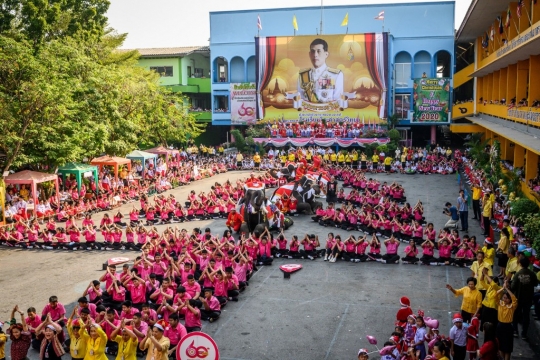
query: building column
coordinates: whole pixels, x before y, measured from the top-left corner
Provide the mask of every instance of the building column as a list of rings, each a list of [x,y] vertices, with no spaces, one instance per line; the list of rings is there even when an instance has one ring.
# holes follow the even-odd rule
[[[509,143],[508,139],[501,137],[498,139],[500,143],[500,154],[501,160],[508,160],[507,156],[506,158],[507,152],[507,148],[509,144]]]
[[[507,145],[505,149],[504,159],[506,160],[513,161],[514,157],[515,144],[513,143],[509,140],[507,140]],[[502,155],[502,152],[501,153]]]
[[[436,130],[437,126],[435,125],[431,125],[431,145],[435,145],[437,143],[436,140]]]
[[[531,151],[527,151],[527,157],[525,167],[525,180],[527,181],[536,177],[538,170],[538,162],[539,158],[538,154],[535,153]]]
[[[513,164],[514,168],[523,167],[524,164],[525,150],[521,145],[515,144],[514,149],[514,162]]]

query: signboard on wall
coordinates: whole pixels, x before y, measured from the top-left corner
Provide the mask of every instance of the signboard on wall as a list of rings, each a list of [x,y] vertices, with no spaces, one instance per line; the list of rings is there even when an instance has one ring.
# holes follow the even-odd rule
[[[448,123],[451,117],[449,100],[450,101],[450,78],[420,78],[414,79],[413,90],[413,97],[414,103],[412,123]]]
[[[231,124],[242,125],[254,124],[256,120],[256,83],[231,83],[230,86],[231,120]]]
[[[388,69],[388,33],[367,33],[365,34],[301,36],[287,37],[256,37],[257,118],[263,122],[287,121],[314,122],[325,120],[331,122],[351,122],[362,118],[375,124],[386,118],[387,109]]]

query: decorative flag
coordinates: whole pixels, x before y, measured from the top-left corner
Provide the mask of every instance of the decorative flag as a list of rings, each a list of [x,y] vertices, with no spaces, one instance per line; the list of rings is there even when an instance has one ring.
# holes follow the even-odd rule
[[[348,14],[347,12],[341,24],[341,26],[348,26]]]
[[[262,30],[262,24],[259,14],[257,17],[257,26],[259,30]]]
[[[383,11],[379,12],[378,16],[375,17],[375,20],[384,20],[385,13],[386,12]]]
[[[296,16],[294,14],[292,22],[294,30],[297,31],[298,31],[298,25]]]
[[[487,32],[486,32],[485,36],[482,41],[482,46],[484,49],[488,48],[489,42],[489,38]]]
[[[504,33],[504,29],[501,16],[498,16],[497,18],[499,26],[499,34],[503,34]]]
[[[492,24],[490,32],[490,40],[493,41],[494,39],[494,35],[495,31],[494,29],[494,25]]]
[[[506,28],[510,27],[511,19],[511,11],[509,7],[507,10],[507,14],[506,18],[505,25]]]
[[[519,0],[517,4],[517,17],[520,18],[522,13],[521,14],[521,10],[524,5],[524,4],[523,0]]]

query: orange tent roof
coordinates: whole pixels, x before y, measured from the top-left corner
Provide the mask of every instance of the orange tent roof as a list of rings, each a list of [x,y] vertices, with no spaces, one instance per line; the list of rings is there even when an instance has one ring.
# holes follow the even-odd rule
[[[156,154],[174,154],[180,152],[177,150],[172,150],[162,146],[160,146],[149,149],[143,151]]]
[[[128,159],[114,156],[105,155],[94,159],[92,159],[90,163],[93,165],[115,165],[130,164],[132,160]]]

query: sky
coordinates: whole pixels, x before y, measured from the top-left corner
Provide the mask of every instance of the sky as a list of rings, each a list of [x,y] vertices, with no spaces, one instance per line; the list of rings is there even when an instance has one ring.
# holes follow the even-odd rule
[[[109,26],[121,33],[128,33],[128,37],[122,48],[142,48],[188,46],[203,46],[209,44],[209,12],[218,11],[314,6],[320,6],[321,2],[317,0],[277,0],[273,1],[253,0],[145,0],[110,0],[111,4],[107,15],[109,19]],[[426,2],[424,0],[325,0],[324,6],[342,5]],[[455,29],[459,27],[472,0],[456,0]]]

